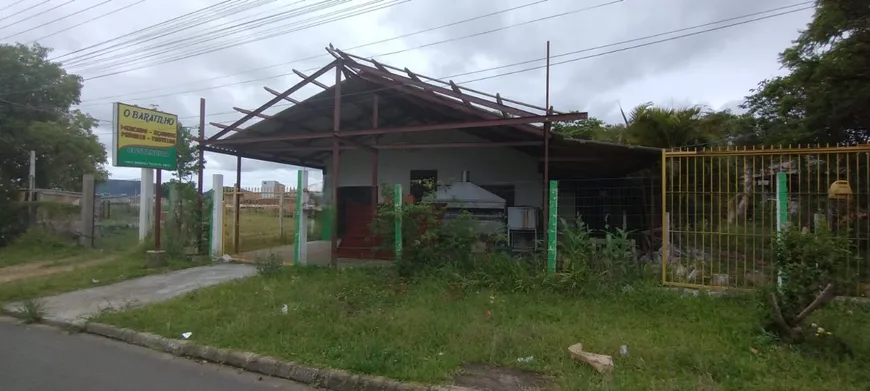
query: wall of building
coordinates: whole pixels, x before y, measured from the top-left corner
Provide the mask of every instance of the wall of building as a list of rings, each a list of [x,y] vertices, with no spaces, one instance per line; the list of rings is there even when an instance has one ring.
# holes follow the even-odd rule
[[[439,183],[448,183],[459,181],[463,170],[470,170],[471,182],[482,186],[511,184],[515,186],[515,205],[543,207],[543,175],[538,170],[538,158],[529,155],[512,148],[455,148],[449,149],[384,150],[379,152],[378,179],[381,184],[401,184],[404,193],[407,194],[410,187],[410,170],[437,170]],[[354,149],[341,152],[339,186],[372,186],[372,154],[364,150]],[[434,131],[414,134],[384,135],[378,143],[386,144],[395,142],[414,143],[486,142],[486,140],[455,131]],[[327,158],[327,173],[324,177],[324,199],[329,201],[332,180],[331,159]]]

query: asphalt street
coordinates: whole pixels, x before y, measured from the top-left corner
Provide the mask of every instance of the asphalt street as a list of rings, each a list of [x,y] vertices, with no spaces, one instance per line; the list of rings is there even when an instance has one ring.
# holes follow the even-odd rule
[[[314,391],[314,388],[279,379],[264,377],[232,368],[189,360],[107,339],[86,334],[71,334],[51,327],[38,325],[26,326],[8,318],[0,318],[0,391],[106,391],[110,390],[139,391],[165,390],[252,391],[278,390],[285,391]]]

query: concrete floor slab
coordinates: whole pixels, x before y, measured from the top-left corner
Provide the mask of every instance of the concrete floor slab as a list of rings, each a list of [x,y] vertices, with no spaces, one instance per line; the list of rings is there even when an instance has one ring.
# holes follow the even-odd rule
[[[216,265],[196,267],[164,274],[143,277],[114,284],[61,294],[43,299],[45,306],[45,319],[50,322],[65,323],[79,323],[106,309],[128,308],[166,300],[200,288],[236,279],[252,276],[256,274],[256,268],[250,265],[234,264],[220,264]],[[11,303],[3,307],[6,311],[19,311],[21,303]]]

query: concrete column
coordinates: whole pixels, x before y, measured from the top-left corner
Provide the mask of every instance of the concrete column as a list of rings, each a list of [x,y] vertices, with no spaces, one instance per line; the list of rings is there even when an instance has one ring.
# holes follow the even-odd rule
[[[142,168],[141,171],[139,217],[139,241],[143,242],[150,231],[152,226],[152,204],[154,192],[154,170]]]
[[[295,255],[294,260],[294,264],[303,265],[307,264],[308,218],[307,213],[303,207],[305,200],[305,190],[308,185],[308,170],[299,170],[297,174],[296,209],[294,216]]]
[[[223,176],[219,174],[213,174],[213,202],[210,237],[211,239],[210,257],[217,258],[223,256],[223,205],[224,201],[223,186]]]
[[[94,242],[95,196],[95,180],[94,175],[90,174],[83,175],[82,196],[80,204],[81,210],[81,220],[80,245],[93,248],[95,243]]]

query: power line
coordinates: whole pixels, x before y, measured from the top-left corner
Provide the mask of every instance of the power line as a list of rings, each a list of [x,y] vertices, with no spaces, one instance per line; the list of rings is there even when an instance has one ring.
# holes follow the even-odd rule
[[[49,2],[51,0],[44,0],[42,2],[30,7],[31,8],[26,8],[22,10],[2,18],[0,18],[0,22],[1,21],[8,19],[17,15],[21,14],[38,7]],[[14,3],[17,4],[19,3]]]
[[[551,66],[555,66],[626,51],[694,36],[738,26],[812,9],[815,7],[810,6],[758,17],[694,32],[609,51],[570,59],[552,63]],[[514,71],[467,80],[458,83],[460,86],[480,81],[532,71],[545,68],[545,65],[526,68]],[[674,32],[701,27],[753,16],[787,8],[793,8],[798,5],[805,5],[813,2],[805,2],[789,6],[745,15],[672,31]],[[540,61],[542,59],[536,59],[499,66],[444,77],[440,79],[449,79],[463,75],[478,73]],[[342,98],[357,95],[368,95],[372,92],[394,90],[395,86],[382,88],[354,93],[342,94]],[[595,49],[589,48],[555,55],[550,57],[561,57]],[[335,97],[307,99],[305,102],[313,102],[323,100],[331,100]],[[668,33],[660,33],[644,37],[638,38],[631,41],[660,36]],[[234,111],[210,113],[207,115],[218,115],[234,113]],[[287,106],[291,104],[277,104],[272,107]],[[599,46],[604,48],[613,44]],[[315,112],[319,109],[309,109]],[[396,95],[406,94],[401,92]],[[184,119],[193,117],[181,117]]]
[[[41,12],[19,20],[5,26],[0,26],[0,30],[16,25],[20,23],[31,19],[59,8],[74,2],[75,0],[70,0],[65,3],[63,3]],[[39,3],[42,4],[44,3]]]
[[[390,3],[363,10],[352,14],[334,18],[303,26],[287,31],[282,31],[266,35],[253,38],[227,45],[205,49],[191,54],[183,54],[179,57],[171,58],[154,63],[91,77],[86,78],[85,80],[92,80],[124,73],[132,71],[173,62],[225,49],[282,35],[322,25],[336,21],[342,20],[380,10],[391,7],[411,1],[412,0],[398,0]]]
[[[538,0],[533,2],[524,4],[506,9],[457,21],[442,25],[414,32],[391,37],[348,48],[347,50],[352,50],[392,41],[461,24],[504,13],[528,7],[545,2],[549,0]],[[247,70],[239,72],[191,82],[183,83],[178,85],[138,91],[131,93],[94,98],[88,101],[94,101],[121,97],[163,90],[188,85],[201,83],[244,74],[251,73],[276,67],[330,56],[324,52],[323,54],[315,55],[282,63]]]
[[[0,102],[3,102],[21,107],[32,110],[39,111],[62,116],[68,119],[72,119],[71,114],[49,109],[41,108],[29,105],[19,103],[7,100],[0,98]],[[112,121],[104,120],[93,117],[86,113],[82,113],[99,122],[112,123]]]
[[[29,44],[42,40],[83,25],[100,19],[131,7],[142,3],[147,0],[141,0],[130,4],[117,9],[97,16],[80,23],[74,25],[41,37],[30,41]]]
[[[197,19],[195,23],[187,24],[187,21],[180,21],[175,23],[185,27],[177,30],[176,26],[168,26],[159,31],[153,32],[145,36],[132,39],[106,47],[92,53],[82,54],[63,61],[65,67],[87,66],[97,61],[106,61],[98,58],[144,42],[150,42],[166,36],[178,33],[213,21],[229,15],[235,15],[273,2],[276,0],[257,0],[252,3],[240,3],[236,5],[232,5],[228,8],[219,10],[212,10],[215,13],[206,18],[202,17]]]
[[[233,23],[232,21],[216,26],[199,34],[167,42],[156,42],[150,46],[138,47],[127,53],[115,55],[113,61],[107,64],[97,59],[88,59],[73,61],[65,65],[76,67],[85,67],[99,63],[101,68],[111,69],[112,65],[125,64],[142,59],[150,59],[157,55],[180,49],[189,50],[192,45],[216,39],[239,32],[247,32],[252,28],[256,28],[286,18],[290,18],[321,10],[345,3],[351,0],[325,0],[316,4],[290,10],[226,27],[223,26]],[[268,21],[257,26],[250,26],[250,24],[264,21]],[[170,32],[154,38],[160,38],[175,32]],[[153,49],[163,50],[155,53],[148,51]],[[126,55],[135,55],[131,58],[122,57]],[[218,33],[222,34],[217,36],[209,36]],[[268,19],[278,19],[269,22]],[[194,42],[199,38],[200,42]],[[239,21],[246,19],[242,17]],[[107,52],[100,55],[111,53]]]
[[[85,12],[89,10],[106,4],[113,0],[108,0],[75,12],[42,24],[20,32],[1,38],[0,40],[3,40],[17,36],[45,26],[76,15]]]
[[[582,49],[551,56],[551,59],[563,57],[570,55],[631,43],[673,34],[696,29],[747,18],[771,13],[801,6],[813,3],[815,1],[805,1],[805,2],[793,4],[757,12],[692,26],[668,31],[645,36],[621,41]],[[485,69],[466,72],[450,76],[457,77],[480,73],[522,65],[528,64],[540,61],[545,61],[547,57],[542,57],[531,60],[493,67]]]
[[[0,11],[3,11],[16,5],[21,3],[25,1],[26,0],[20,0],[6,6],[2,8],[0,8]],[[2,20],[1,18],[0,20]]]
[[[587,59],[630,50],[689,37],[737,26],[768,19],[798,12],[815,8],[811,6],[783,12],[757,18],[699,31],[659,40],[618,49],[586,56],[561,61],[549,64],[552,66],[565,64]],[[546,65],[542,65],[518,70],[505,73],[468,80],[461,82],[466,84],[469,83],[531,71],[546,68]]]
[[[147,27],[113,38],[70,52],[49,59],[49,61],[54,61],[100,46],[107,43],[116,41],[125,37],[156,28],[184,18],[193,16],[204,11],[218,7],[234,0],[224,0],[219,3],[206,7],[191,12]]]
[[[551,19],[578,13],[616,4],[624,0],[617,0],[577,9],[533,19],[528,21],[513,24],[499,28],[452,38],[432,43],[425,44],[386,54],[379,56],[385,56],[445,43],[492,33]],[[293,72],[287,72],[282,74],[238,82],[230,83],[212,87],[203,88],[191,91],[185,91],[181,93],[209,90],[229,86],[276,78],[294,74]],[[407,36],[418,34],[427,30],[423,30],[402,36],[395,37],[366,44],[357,46],[349,49],[350,50],[388,41],[401,38]],[[478,19],[485,16],[480,16],[429,29],[429,31]],[[133,99],[138,100],[160,97],[171,96],[179,93],[169,93],[160,95]],[[329,54],[325,54],[292,61],[290,63],[327,56]],[[501,13],[539,3],[536,2],[498,12]]]

